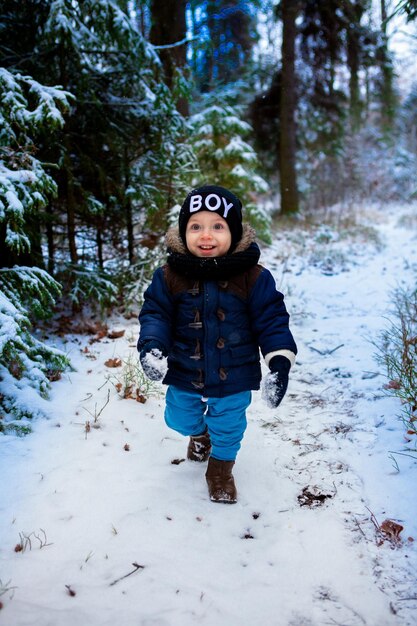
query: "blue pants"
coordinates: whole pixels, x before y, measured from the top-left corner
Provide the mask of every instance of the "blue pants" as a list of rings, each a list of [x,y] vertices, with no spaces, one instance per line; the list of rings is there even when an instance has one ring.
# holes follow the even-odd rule
[[[228,461],[235,460],[247,425],[246,416],[246,410],[251,401],[251,391],[241,392],[221,398],[205,398],[195,393],[187,391],[171,385],[167,390],[166,398],[165,419],[167,426],[186,436],[201,435],[208,429],[212,444],[212,455],[215,459]]]

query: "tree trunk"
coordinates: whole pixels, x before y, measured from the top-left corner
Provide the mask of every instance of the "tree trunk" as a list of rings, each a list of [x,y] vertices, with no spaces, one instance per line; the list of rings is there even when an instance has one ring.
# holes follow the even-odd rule
[[[360,64],[361,44],[360,40],[361,22],[365,9],[363,0],[355,0],[349,7],[347,14],[349,21],[349,25],[346,30],[347,38],[347,63],[350,74],[349,84],[350,100],[350,118],[352,131],[357,131],[360,127],[361,123],[362,105],[360,95],[359,76]]]
[[[393,120],[395,114],[396,102],[393,86],[393,70],[388,47],[387,22],[387,10],[385,0],[381,0],[381,26],[382,36],[381,59],[382,84],[381,93],[381,126],[386,132],[391,128]]]
[[[295,60],[296,20],[298,10],[297,3],[292,0],[281,0],[283,30],[282,47],[282,82],[280,104],[280,143],[279,156],[281,203],[281,213],[286,214],[297,212],[299,207],[296,171],[296,126],[295,122],[296,98]]]
[[[219,35],[217,31],[216,22],[214,16],[216,12],[216,6],[214,0],[209,0],[206,5],[207,21],[207,25],[210,41],[207,46],[205,54],[205,73],[206,77],[202,86],[202,92],[206,93],[210,92],[216,79],[215,74],[214,52],[219,46]]]
[[[350,73],[349,83],[350,101],[350,115],[352,130],[355,131],[360,127],[361,113],[361,105],[359,91],[359,54],[357,38],[351,27],[347,32],[347,61]]]
[[[46,227],[47,249],[48,251],[47,268],[49,274],[53,275],[55,267],[55,247],[53,225],[52,218],[53,220],[53,212],[51,203],[48,203],[46,210],[47,217],[46,222]]]
[[[177,68],[184,73],[187,67],[186,50],[186,44],[175,45],[184,40],[187,34],[186,19],[186,0],[152,0],[151,5],[152,25],[150,33],[150,40],[153,45],[160,46],[174,46],[168,48],[160,49],[159,53],[164,69],[167,86],[172,90],[175,82],[175,74]],[[189,113],[188,101],[184,98],[180,97],[177,102],[177,110],[186,117]]]
[[[133,228],[133,223],[132,206],[130,196],[125,194],[125,213],[127,233],[128,249],[129,264],[132,265],[135,260],[134,233]],[[129,161],[127,148],[125,146],[124,157],[124,172],[125,170],[124,178],[125,178],[124,182],[125,192],[129,188],[130,184],[130,165]]]
[[[75,265],[78,263],[78,257],[76,243],[75,207],[76,205],[75,201],[73,185],[73,177],[71,167],[70,159],[68,155],[68,149],[64,159],[65,167],[64,165],[65,193],[66,210],[67,218],[67,228],[68,244],[71,263]]]
[[[96,234],[97,252],[97,256],[99,268],[102,270],[104,266],[103,251],[102,229],[102,225],[99,223],[96,228]]]

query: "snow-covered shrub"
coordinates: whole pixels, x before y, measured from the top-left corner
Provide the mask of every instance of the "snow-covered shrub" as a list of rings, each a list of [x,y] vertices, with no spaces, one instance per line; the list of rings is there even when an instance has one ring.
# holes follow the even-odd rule
[[[84,306],[88,306],[92,310],[98,309],[102,311],[106,308],[111,306],[117,304],[117,287],[112,278],[103,271],[98,270],[92,271],[79,265],[69,264],[56,273],[57,278],[63,286],[66,295],[71,302],[74,310],[81,310]]]
[[[196,180],[195,184],[218,184],[233,191],[243,202],[245,219],[257,229],[258,236],[265,241],[270,242],[270,216],[260,209],[256,202],[259,195],[267,193],[269,189],[267,183],[256,171],[259,166],[257,155],[253,148],[243,139],[251,133],[251,126],[240,118],[238,108],[219,101],[215,104],[211,104],[190,118],[190,122],[192,133],[192,144],[197,156],[203,179]]]
[[[69,363],[63,353],[45,344],[34,336],[32,330],[32,318],[46,317],[51,312],[55,297],[60,293],[60,286],[44,269],[15,265],[12,260],[31,251],[31,236],[28,224],[30,218],[35,221],[39,210],[43,208],[56,191],[56,183],[36,156],[36,139],[41,134],[63,126],[62,112],[69,108],[70,95],[59,88],[42,85],[30,77],[0,69],[0,430],[13,429],[21,432],[28,427],[23,423],[17,425],[14,420],[20,420],[42,414],[46,408],[42,402],[48,394],[50,380],[56,380]]]
[[[401,400],[403,407],[401,417],[406,429],[406,437],[413,451],[417,453],[417,288],[399,289],[392,296],[395,303],[394,319],[390,321],[388,328],[382,332],[378,347],[377,360],[385,367],[389,381],[384,387],[388,392]]]
[[[4,245],[17,254],[30,249],[30,242],[25,227],[28,214],[34,214],[40,208],[46,205],[49,197],[55,193],[57,188],[55,181],[46,171],[44,166],[34,155],[36,151],[36,136],[46,130],[52,130],[63,125],[62,111],[69,109],[70,94],[59,88],[42,85],[29,77],[0,68],[0,223],[5,231]]]
[[[0,269],[0,432],[13,429],[19,432],[28,427],[25,421],[20,426],[15,420],[27,419],[42,414],[46,408],[40,398],[47,399],[51,380],[59,379],[61,372],[69,366],[68,358],[60,351],[46,344],[34,337],[29,311],[35,316],[45,318],[50,313],[55,298],[60,292],[60,285],[44,271],[38,268],[17,267]]]
[[[169,89],[161,83],[155,91],[154,109],[153,118],[154,128],[148,148],[140,157],[136,159],[132,167],[132,186],[131,201],[136,213],[142,214],[144,218],[142,224],[138,224],[146,229],[160,234],[165,233],[168,225],[168,215],[173,206],[184,199],[193,184],[193,179],[199,172],[199,163],[191,142],[185,120],[176,109],[175,104]]]
[[[157,268],[165,262],[166,256],[166,249],[163,241],[160,240],[154,248],[149,248],[144,246],[139,248],[137,259],[132,265],[124,268],[117,272],[119,291],[121,295],[121,306],[125,314],[132,314],[137,316],[143,303],[143,295],[146,288],[151,281],[153,274]]]

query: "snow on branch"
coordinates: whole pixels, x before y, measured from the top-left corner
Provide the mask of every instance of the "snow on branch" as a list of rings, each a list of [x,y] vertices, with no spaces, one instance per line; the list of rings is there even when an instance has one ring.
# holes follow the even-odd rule
[[[25,231],[25,220],[26,214],[46,205],[49,197],[56,193],[56,183],[45,170],[43,164],[33,156],[36,150],[35,143],[37,136],[44,131],[59,128],[64,124],[63,113],[69,109],[71,94],[61,88],[42,85],[32,78],[0,68],[0,223],[4,221],[6,233],[5,242],[7,247],[19,253],[30,249],[30,243]]]
[[[50,381],[59,378],[59,373],[69,367],[69,361],[61,351],[42,342],[31,334],[31,321],[29,313],[45,316],[52,309],[54,298],[60,291],[60,285],[41,268],[16,267],[0,269],[0,432],[7,429],[7,423],[14,424],[14,420],[21,420],[44,414],[46,410],[45,400],[48,396]]]

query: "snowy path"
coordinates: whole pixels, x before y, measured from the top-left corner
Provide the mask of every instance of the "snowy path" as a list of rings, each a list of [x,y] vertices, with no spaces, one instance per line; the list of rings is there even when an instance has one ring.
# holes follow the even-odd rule
[[[410,626],[417,623],[415,575],[417,551],[409,537],[417,538],[417,518],[414,491],[416,464],[409,458],[399,457],[400,472],[396,472],[388,452],[402,448],[402,426],[396,416],[400,405],[382,393],[383,376],[378,374],[370,341],[384,325],[391,291],[401,280],[410,285],[417,268],[417,240],[415,231],[399,226],[394,211],[372,216],[385,247],[351,239],[329,241],[329,232],[293,234],[284,233],[261,259],[276,272],[285,293],[300,351],[286,400],[278,410],[268,410],[257,392],[248,414],[249,426],[235,469],[240,502],[230,507],[208,502],[203,466],[191,462],[170,463],[184,458],[186,441],[163,426],[163,393],[144,404],[120,399],[105,377],[121,370],[108,370],[105,360],[134,354],[136,323],[125,321],[125,337],[90,344],[85,336],[66,345],[78,370],[53,386],[50,420],[36,421],[33,434],[23,439],[5,436],[0,439],[0,586],[15,587],[1,596],[0,624],[11,626],[188,626],[194,624],[205,626],[320,626],[330,624],[342,626]],[[394,549],[388,540],[379,546],[370,512],[380,524],[387,517],[403,524],[402,544]],[[304,487],[328,496],[320,507],[299,506]],[[110,401],[88,434],[83,426],[105,403],[110,388]],[[31,546],[16,554],[14,546],[31,533]],[[280,258],[284,247],[290,256],[284,274]]]

